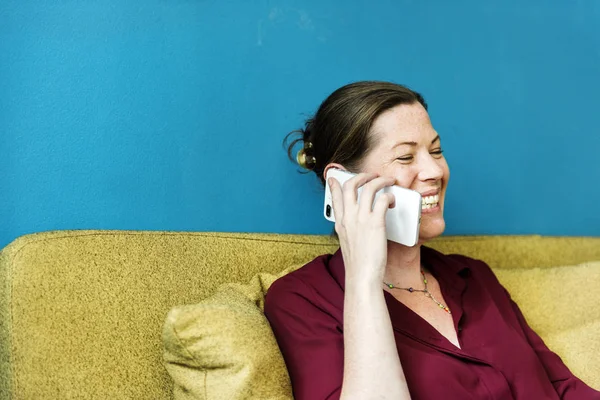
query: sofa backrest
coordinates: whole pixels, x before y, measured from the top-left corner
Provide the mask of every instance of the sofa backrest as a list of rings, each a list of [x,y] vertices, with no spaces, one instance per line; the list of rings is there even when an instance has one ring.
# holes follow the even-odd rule
[[[318,255],[336,251],[336,240],[327,236],[261,234],[136,231],[77,231],[44,232],[20,237],[0,252],[0,398],[5,399],[167,399],[171,398],[171,383],[162,364],[161,329],[168,310],[175,305],[195,303],[210,294],[223,282],[246,281],[257,272],[277,272],[290,265],[306,262]],[[493,267],[550,266],[600,259],[600,238],[546,238],[528,236],[524,237],[445,237],[432,242],[431,246],[447,253],[456,252],[484,259]]]

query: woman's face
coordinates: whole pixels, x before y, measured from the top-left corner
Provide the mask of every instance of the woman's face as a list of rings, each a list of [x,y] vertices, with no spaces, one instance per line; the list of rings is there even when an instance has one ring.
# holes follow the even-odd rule
[[[446,189],[449,178],[449,170],[448,165],[443,155],[439,136],[432,126],[428,113],[419,102],[412,104],[403,104],[390,109],[383,113],[375,120],[371,130],[375,145],[366,157],[361,166],[362,172],[375,172],[383,176],[395,177],[396,185],[418,191],[422,196],[422,212],[420,232],[420,242],[427,240],[440,235],[444,231],[445,223],[443,216],[444,202]]]

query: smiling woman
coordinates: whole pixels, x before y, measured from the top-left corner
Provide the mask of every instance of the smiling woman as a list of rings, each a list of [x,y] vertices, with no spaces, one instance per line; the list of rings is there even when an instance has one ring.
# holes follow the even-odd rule
[[[316,174],[323,184],[330,186],[340,248],[335,254],[321,256],[275,282],[266,295],[265,310],[287,365],[296,399],[378,398],[401,399],[600,399],[600,393],[590,388],[574,375],[527,324],[518,307],[485,263],[459,255],[445,255],[424,246],[427,241],[442,234],[445,228],[444,206],[450,170],[443,155],[440,136],[432,126],[425,101],[420,94],[403,86],[386,82],[359,82],[339,88],[325,100],[303,129],[293,132],[286,139],[299,135],[287,148],[291,158],[294,144],[304,144],[296,157],[300,165]],[[410,248],[386,239],[385,214],[395,200],[388,194],[374,197],[381,188],[396,185],[418,191],[422,197],[421,224],[418,244]],[[352,171],[358,175],[341,185],[334,179],[325,180],[330,168]],[[361,202],[357,202],[357,190],[362,187]]]
[[[444,198],[449,177],[449,170],[447,162],[443,156],[439,136],[433,127],[426,109],[419,103],[397,105],[383,112],[377,117],[372,126],[372,134],[377,144],[366,156],[362,165],[362,172],[373,172],[381,176],[388,176],[394,178],[394,184],[420,192],[426,204],[422,210],[422,217],[420,237],[425,240],[438,236],[444,231],[445,225],[443,215]],[[433,202],[436,196],[438,200]]]

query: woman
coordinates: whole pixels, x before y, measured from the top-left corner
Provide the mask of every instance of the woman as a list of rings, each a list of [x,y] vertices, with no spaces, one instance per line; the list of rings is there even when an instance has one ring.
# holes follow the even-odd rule
[[[316,173],[323,184],[330,184],[340,248],[334,255],[323,255],[274,283],[266,296],[265,311],[287,364],[296,400],[342,399],[578,399],[600,399],[600,394],[580,381],[528,326],[519,309],[485,263],[462,256],[441,254],[422,245],[428,240],[441,235],[445,227],[443,211],[450,170],[442,153],[441,138],[431,124],[423,96],[403,86],[384,82],[358,82],[338,89],[326,99],[289,149],[300,141],[304,145],[298,156],[299,164]],[[419,243],[411,248],[386,240],[385,213],[394,203],[393,196],[382,195],[373,203],[376,191],[394,184],[421,192],[423,204]],[[345,169],[359,174],[342,186],[334,179],[324,180],[330,168]],[[357,190],[362,188],[361,203],[357,204]]]

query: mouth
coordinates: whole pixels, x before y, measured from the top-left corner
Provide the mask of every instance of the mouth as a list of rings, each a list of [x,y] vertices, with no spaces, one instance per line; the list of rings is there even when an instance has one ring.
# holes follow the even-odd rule
[[[438,208],[439,204],[439,191],[430,191],[432,192],[427,192],[422,194],[422,210],[432,210]]]

